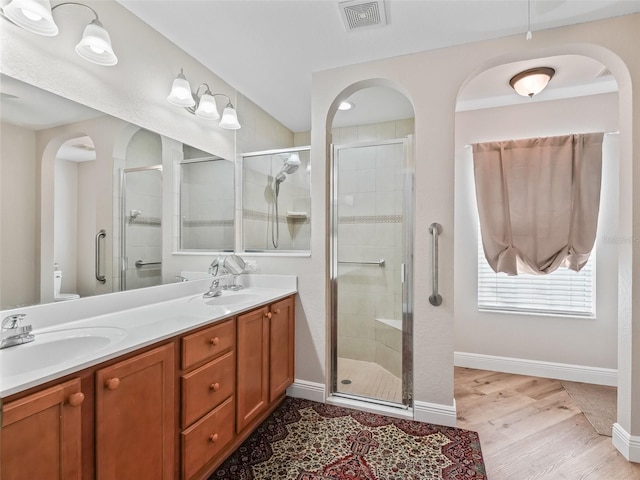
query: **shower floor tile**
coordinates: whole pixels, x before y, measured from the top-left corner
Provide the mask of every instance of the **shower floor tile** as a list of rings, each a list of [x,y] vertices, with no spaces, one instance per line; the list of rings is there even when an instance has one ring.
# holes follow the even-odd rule
[[[402,386],[401,379],[395,376],[387,370],[375,363],[344,358],[338,358],[338,392],[343,393],[364,396],[398,403],[402,403]],[[345,380],[350,380],[351,383],[341,383]]]

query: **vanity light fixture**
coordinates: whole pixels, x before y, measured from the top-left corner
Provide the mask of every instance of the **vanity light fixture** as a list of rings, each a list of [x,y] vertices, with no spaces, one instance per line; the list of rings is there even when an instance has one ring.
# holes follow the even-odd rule
[[[70,5],[77,5],[91,10],[95,17],[85,28],[81,39],[75,48],[76,53],[87,61],[100,65],[107,66],[117,65],[118,60],[113,50],[109,34],[100,21],[97,12],[87,5],[75,2],[66,2],[58,4],[52,7],[49,0],[13,0],[2,9],[2,15],[13,23],[30,32],[45,36],[55,36],[60,32],[51,13],[58,7]]]
[[[236,111],[227,95],[219,93],[212,93],[208,84],[202,83],[195,92],[192,92],[190,85],[181,69],[177,77],[174,79],[170,93],[167,98],[168,102],[179,107],[183,107],[189,112],[201,118],[209,120],[215,120],[220,119],[220,116],[215,98],[217,96],[221,96],[227,98],[227,104],[223,111],[219,125],[222,128],[232,130],[240,129],[241,125],[239,124]],[[200,93],[203,88],[204,92]]]
[[[547,85],[555,73],[555,69],[548,67],[537,67],[519,73],[511,78],[509,82],[510,85],[519,95],[531,97],[541,92]]]

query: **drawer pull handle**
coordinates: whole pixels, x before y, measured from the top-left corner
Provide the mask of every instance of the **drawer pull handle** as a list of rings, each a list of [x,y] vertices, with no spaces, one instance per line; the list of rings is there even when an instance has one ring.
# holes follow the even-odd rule
[[[220,384],[216,382],[210,385],[210,390],[217,392],[220,388]]]
[[[71,394],[68,399],[68,404],[73,407],[76,407],[82,404],[85,398],[85,395],[81,392],[76,392],[78,393]]]
[[[218,337],[214,337],[209,340],[209,343],[214,346],[217,346],[219,343],[219,339]]]
[[[209,439],[211,443],[215,443],[218,439],[219,438],[218,434],[214,434],[210,436]]]
[[[272,317],[272,313],[270,312],[269,312],[265,314],[265,317],[269,319],[273,318]]]
[[[105,382],[105,386],[107,389],[112,391],[117,389],[120,385],[120,379],[116,377],[109,379]]]

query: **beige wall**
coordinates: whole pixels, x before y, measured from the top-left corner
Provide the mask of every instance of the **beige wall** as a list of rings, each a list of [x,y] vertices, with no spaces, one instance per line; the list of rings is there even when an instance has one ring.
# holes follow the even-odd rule
[[[505,312],[479,312],[477,306],[477,213],[471,148],[465,147],[473,143],[509,139],[539,137],[591,132],[614,132],[618,130],[618,97],[616,93],[554,101],[538,102],[530,104],[456,113],[455,164],[455,296],[454,315],[456,352],[481,354],[613,369],[617,369],[617,306],[618,246],[612,240],[617,227],[618,158],[604,155],[601,201],[596,248],[596,318],[565,317],[538,315],[516,315]],[[618,136],[606,135],[604,153],[610,152],[609,144],[618,142]]]
[[[618,422],[631,436],[640,434],[640,286],[640,251],[632,249],[633,233],[640,234],[640,211],[630,208],[640,200],[640,173],[633,176],[631,166],[640,160],[637,146],[640,142],[640,104],[639,95],[632,95],[631,78],[640,83],[640,61],[635,47],[640,41],[640,14],[608,20],[538,32],[529,43],[521,36],[505,38],[344,67],[313,74],[312,120],[313,168],[316,173],[325,167],[329,155],[327,128],[340,100],[347,98],[357,88],[371,85],[370,79],[385,79],[378,83],[394,85],[411,99],[415,109],[416,205],[415,260],[414,391],[417,401],[443,405],[453,405],[454,306],[458,297],[454,295],[454,226],[455,106],[459,90],[476,74],[493,66],[514,61],[560,54],[584,54],[597,59],[611,69],[620,86],[620,147],[622,164],[620,178],[620,220],[618,234],[630,239],[629,244],[619,250],[619,350],[618,359],[620,396]],[[435,220],[443,225],[440,246],[440,289],[445,302],[439,307],[430,306],[427,299],[431,287],[428,225]],[[327,309],[308,319],[315,333],[310,344],[298,344],[298,352],[325,352]],[[325,223],[319,221],[313,262],[317,270],[326,268]],[[326,205],[326,176],[318,173],[313,184],[315,213],[322,215],[321,209]],[[325,289],[319,286],[314,293],[326,299]],[[633,264],[634,269],[621,266]]]
[[[37,302],[36,275],[36,194],[35,189],[36,167],[36,140],[34,132],[11,124],[3,123],[0,126],[2,133],[0,145],[0,219],[0,261],[3,265],[0,269],[0,309],[17,304],[29,305]]]

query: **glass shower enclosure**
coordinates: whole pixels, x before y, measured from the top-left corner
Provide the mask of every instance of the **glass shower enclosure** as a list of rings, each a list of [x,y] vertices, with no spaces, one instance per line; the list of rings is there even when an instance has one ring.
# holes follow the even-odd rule
[[[162,165],[121,169],[120,208],[120,290],[123,291],[162,284]]]
[[[412,301],[411,294],[412,272],[412,242],[413,172],[409,154],[411,137],[401,139],[333,146],[331,166],[331,313],[332,395],[404,408],[412,405]]]

